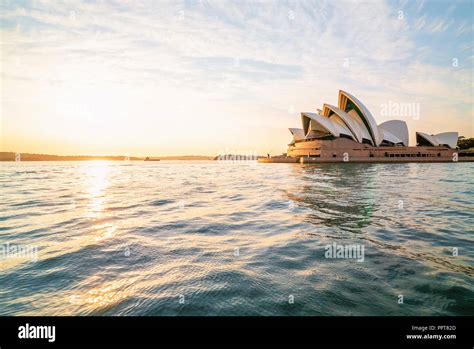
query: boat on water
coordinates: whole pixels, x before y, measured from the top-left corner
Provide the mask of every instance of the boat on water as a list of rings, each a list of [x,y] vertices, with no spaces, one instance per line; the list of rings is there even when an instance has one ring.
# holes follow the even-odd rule
[[[458,132],[445,132],[437,134],[430,134],[423,132],[416,132],[416,146],[409,146],[409,134],[406,122],[401,120],[389,120],[378,125],[367,107],[358,99],[351,94],[340,89],[338,99],[338,107],[326,103],[316,112],[301,112],[302,128],[289,128],[290,133],[294,136],[288,147],[287,153],[280,156],[261,158],[257,161],[264,163],[324,163],[357,162],[367,163],[374,162],[445,162],[474,161],[474,156],[463,156],[457,150]]]

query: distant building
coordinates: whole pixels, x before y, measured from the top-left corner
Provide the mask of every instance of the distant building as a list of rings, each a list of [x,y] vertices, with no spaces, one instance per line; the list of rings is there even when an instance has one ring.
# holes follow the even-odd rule
[[[360,100],[345,91],[339,90],[338,107],[328,104],[324,104],[322,109],[317,109],[317,113],[309,112],[301,113],[302,128],[290,128],[293,139],[288,148],[287,157],[276,157],[268,159],[262,159],[260,162],[402,162],[457,161],[456,149],[458,137],[458,132],[448,132],[432,135],[421,132],[416,132],[417,146],[409,147],[409,134],[406,122],[399,120],[391,120],[378,125],[370,112]]]

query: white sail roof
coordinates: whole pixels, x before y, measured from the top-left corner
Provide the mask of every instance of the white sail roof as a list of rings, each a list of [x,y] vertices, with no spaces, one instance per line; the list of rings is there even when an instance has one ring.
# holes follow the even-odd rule
[[[346,127],[333,121],[330,119],[320,114],[313,113],[305,112],[301,114],[303,126],[303,129],[306,136],[312,131],[331,134],[335,137],[340,137],[341,134],[351,136],[350,130]]]
[[[347,112],[351,109],[355,109],[347,105],[349,100],[359,111],[355,110],[366,126],[367,129],[375,146],[380,145],[383,140],[380,134],[376,123],[374,118],[368,109],[357,98],[350,94],[344,91],[340,90],[339,92],[338,105],[339,108]]]
[[[296,141],[302,140],[305,138],[305,134],[303,130],[304,129],[298,128],[289,128],[289,130],[292,134],[293,136],[293,140]]]
[[[359,125],[359,129],[361,134],[361,138],[364,139],[368,140],[372,144],[374,144],[372,137],[366,127],[364,123],[357,113],[353,108],[346,113]]]
[[[453,149],[457,147],[458,137],[458,132],[443,132],[445,133],[440,133],[435,135],[435,137],[438,141],[438,144],[443,145],[447,145],[451,148],[453,148]]]
[[[379,128],[379,132],[380,132],[384,141],[387,141],[396,145],[404,142],[396,136],[392,134],[392,133],[382,128]]]
[[[397,120],[390,120],[383,123],[378,126],[382,133],[386,133],[387,131],[399,139],[403,145],[408,146],[409,144],[409,136],[408,129],[407,125],[405,121]]]
[[[420,132],[416,132],[417,143],[421,143],[422,140],[426,141],[429,144],[433,146],[437,146],[437,142],[434,137],[433,135],[430,135],[426,133]]]
[[[416,132],[417,143],[422,143],[422,139],[433,146],[442,146],[446,145],[453,149],[457,147],[458,136],[458,132],[446,132],[434,135],[430,135],[426,133],[420,132]]]
[[[341,120],[351,132],[355,141],[362,143],[365,134],[364,131],[365,126],[361,125],[351,116],[339,108],[328,104],[324,104],[323,114],[331,119],[335,118]],[[366,137],[370,137],[367,133]],[[332,110],[333,114],[330,115]]]

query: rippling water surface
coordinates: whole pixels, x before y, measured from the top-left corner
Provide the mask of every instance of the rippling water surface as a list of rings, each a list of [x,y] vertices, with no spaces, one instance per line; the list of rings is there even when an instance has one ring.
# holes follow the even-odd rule
[[[0,315],[474,315],[474,163],[425,164],[328,164],[322,165],[231,163],[206,161],[140,162],[92,162],[25,162],[0,164],[0,241],[4,252],[0,257]],[[364,260],[326,258],[326,245],[358,244],[364,247]],[[35,258],[10,254],[13,245],[38,249]]]

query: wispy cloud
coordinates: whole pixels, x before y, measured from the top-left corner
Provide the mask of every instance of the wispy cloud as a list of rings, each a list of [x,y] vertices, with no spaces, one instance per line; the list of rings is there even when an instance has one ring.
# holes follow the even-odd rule
[[[451,20],[440,19],[436,19],[427,25],[426,28],[429,31],[433,33],[443,32],[447,30],[449,28],[453,21]]]
[[[472,33],[473,29],[473,23],[469,23],[465,21],[461,21],[463,22],[459,23],[458,28],[457,26],[456,36],[460,36],[465,34]]]

